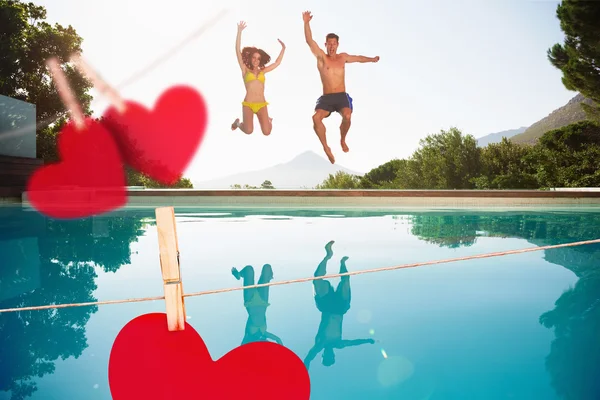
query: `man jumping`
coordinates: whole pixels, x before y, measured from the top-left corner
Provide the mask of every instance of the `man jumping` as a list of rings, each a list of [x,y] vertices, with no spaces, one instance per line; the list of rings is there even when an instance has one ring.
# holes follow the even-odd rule
[[[313,117],[314,129],[330,162],[334,165],[335,159],[326,141],[326,129],[322,119],[329,117],[332,112],[338,112],[342,117],[342,122],[340,126],[341,140],[341,146],[344,152],[350,151],[345,140],[351,124],[351,115],[353,110],[352,99],[346,92],[345,83],[345,63],[353,63],[378,62],[380,57],[369,57],[337,53],[339,42],[339,36],[331,32],[327,35],[325,45],[327,54],[319,47],[312,37],[310,22],[312,18],[310,11],[305,11],[303,15],[305,39],[317,61],[317,65],[323,86],[323,94],[317,101]]]

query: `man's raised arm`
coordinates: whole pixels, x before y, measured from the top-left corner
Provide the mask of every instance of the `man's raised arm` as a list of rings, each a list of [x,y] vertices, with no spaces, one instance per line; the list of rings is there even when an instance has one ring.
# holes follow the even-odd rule
[[[324,54],[312,37],[312,34],[310,26],[310,21],[312,18],[310,11],[306,11],[303,13],[304,29],[305,39],[310,48],[312,53],[317,57],[321,57]]]
[[[371,62],[375,63],[379,61],[379,56],[373,57],[368,57],[360,55],[350,55],[346,53],[343,53],[345,57],[345,62],[348,63],[364,63]]]

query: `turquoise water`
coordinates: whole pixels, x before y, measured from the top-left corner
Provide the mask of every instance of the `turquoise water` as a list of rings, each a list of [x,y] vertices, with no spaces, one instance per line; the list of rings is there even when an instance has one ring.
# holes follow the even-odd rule
[[[310,353],[311,399],[549,399],[600,399],[600,245],[582,246],[353,276],[343,282],[338,296],[319,308],[331,311],[329,331],[342,327],[341,340],[330,339],[338,348],[324,358],[315,343],[322,316],[316,304],[313,282],[270,287],[266,313],[252,313],[256,326],[264,314],[268,331],[305,361]],[[350,271],[600,238],[600,212],[478,212],[474,211],[386,212],[315,211],[301,212],[252,210],[218,211],[175,208],[185,292],[242,286],[231,271],[252,265],[257,281],[265,264],[270,264],[274,281],[313,276],[326,255],[325,244],[335,240],[325,269],[331,274],[339,271],[342,258]],[[163,295],[153,209],[127,211],[76,221],[53,220],[19,208],[0,207],[0,308],[121,299]],[[107,368],[111,346],[121,327],[140,314],[165,311],[162,301],[0,314],[0,399],[110,399]],[[187,321],[201,334],[215,360],[254,336],[244,334],[248,318],[242,291],[186,298]],[[248,398],[261,398],[261,381],[249,389]],[[342,281],[330,279],[334,290]],[[247,368],[261,368],[258,361]]]

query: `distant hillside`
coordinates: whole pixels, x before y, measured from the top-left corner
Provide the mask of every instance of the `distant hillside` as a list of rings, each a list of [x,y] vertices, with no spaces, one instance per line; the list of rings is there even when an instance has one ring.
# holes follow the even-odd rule
[[[501,132],[489,134],[477,139],[477,143],[478,147],[484,147],[491,143],[497,143],[501,142],[503,137],[509,139],[516,135],[520,134],[526,131],[527,127],[521,127],[521,128],[503,131]]]
[[[511,140],[516,143],[524,143],[535,144],[538,138],[548,131],[560,128],[573,123],[587,119],[586,115],[580,104],[583,102],[589,104],[594,103],[580,94],[578,95],[571,99],[566,105],[555,110],[546,117],[530,126],[526,131],[521,134],[512,137]]]
[[[321,183],[327,178],[329,174],[334,174],[340,170],[350,174],[359,175],[363,175],[363,173],[358,172],[347,169],[338,165],[332,165],[326,158],[322,157],[311,151],[307,151],[300,154],[288,162],[279,164],[268,168],[236,174],[221,178],[208,181],[193,182],[194,188],[199,189],[229,189],[231,185],[238,184],[242,186],[246,184],[253,186],[260,186],[265,180],[269,180],[276,189],[295,189],[306,188],[310,189]]]

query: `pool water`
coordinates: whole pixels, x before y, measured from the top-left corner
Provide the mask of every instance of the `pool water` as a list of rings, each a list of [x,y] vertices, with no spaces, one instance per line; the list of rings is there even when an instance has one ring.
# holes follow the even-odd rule
[[[466,399],[599,399],[600,391],[600,246],[594,244],[330,279],[331,297],[315,300],[315,294],[324,295],[330,289],[325,281],[305,282],[270,287],[265,312],[265,290],[253,297],[250,323],[242,290],[186,298],[187,321],[199,332],[215,360],[245,342],[256,340],[265,325],[271,339],[280,341],[307,364],[311,382],[311,399],[410,399],[419,400]],[[272,272],[273,281],[310,277],[317,273],[337,274],[343,266],[352,271],[600,238],[600,211],[557,212],[547,211],[371,211],[321,210],[317,211],[221,210],[175,208],[184,290],[190,292],[242,286],[252,272],[256,281]],[[163,296],[154,209],[125,210],[94,218],[70,221],[48,219],[32,211],[0,206],[0,308]],[[112,343],[122,327],[138,315],[165,310],[164,300],[46,310],[0,313],[0,399],[111,399],[107,368]],[[269,384],[267,377],[248,389],[248,399],[261,397],[261,387]],[[321,339],[326,337],[335,349],[322,351]],[[246,368],[261,368],[259,359]],[[333,241],[328,258],[325,245]]]

